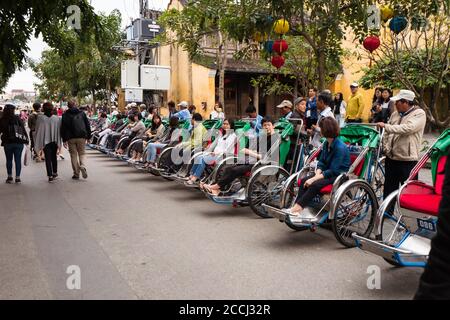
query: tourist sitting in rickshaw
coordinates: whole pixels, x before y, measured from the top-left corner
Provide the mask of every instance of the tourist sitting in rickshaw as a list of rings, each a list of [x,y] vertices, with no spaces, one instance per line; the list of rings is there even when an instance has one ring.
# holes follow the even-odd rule
[[[213,152],[205,153],[197,158],[191,170],[191,174],[188,178],[184,185],[190,186],[194,186],[197,181],[201,178],[207,166],[212,164],[223,158],[223,156],[230,155],[234,155],[235,146],[237,142],[237,137],[234,131],[235,128],[234,123],[234,119],[224,119],[222,125],[223,135],[217,138],[218,140]]]
[[[152,125],[140,136],[136,138],[140,139],[136,142],[135,142],[130,146],[130,150],[131,158],[128,162],[132,163],[140,161],[145,148],[149,141],[158,140],[162,138],[165,132],[165,128],[162,122],[161,117],[157,114],[152,114]]]
[[[154,164],[157,156],[158,149],[164,148],[172,143],[173,143],[173,136],[175,131],[178,127],[179,121],[178,117],[174,116],[169,119],[169,130],[168,134],[164,136],[164,137],[153,142],[148,143],[146,146],[146,157],[144,167],[145,169]]]
[[[350,153],[347,145],[338,138],[340,129],[339,125],[335,119],[330,117],[324,117],[319,124],[322,136],[326,138],[323,147],[315,173],[307,176],[301,182],[295,204],[292,208],[285,210],[292,216],[299,216],[304,208],[318,195],[323,187],[333,184],[336,179],[339,175],[348,171],[350,167]]]
[[[134,113],[129,116],[130,124],[128,125],[129,129],[129,131],[123,139],[122,138],[118,145],[116,153],[118,155],[123,155],[124,152],[128,147],[131,142],[135,137],[139,136],[145,132],[145,126],[142,120],[142,115],[139,113]]]
[[[211,196],[217,196],[227,188],[235,179],[244,175],[251,171],[256,162],[264,158],[265,154],[269,149],[270,151],[277,140],[278,142],[275,132],[275,128],[273,120],[266,116],[261,122],[264,133],[260,134],[257,140],[256,148],[252,149],[251,147],[242,149],[242,151],[245,156],[245,164],[239,164],[232,166],[226,168],[224,173],[217,183],[211,185],[209,184],[201,185],[200,187],[207,191]],[[266,139],[266,144],[264,147],[261,143]]]

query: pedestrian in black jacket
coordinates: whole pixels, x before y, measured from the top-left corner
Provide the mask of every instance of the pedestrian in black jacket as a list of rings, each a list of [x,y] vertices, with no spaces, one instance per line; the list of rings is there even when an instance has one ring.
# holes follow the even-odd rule
[[[21,172],[21,158],[24,147],[24,144],[28,144],[28,136],[23,123],[19,117],[15,115],[15,106],[9,104],[5,106],[2,117],[0,120],[0,126],[1,144],[4,148],[6,159],[7,173],[8,177],[6,181],[9,184],[13,182],[12,169],[14,159],[15,165],[15,174],[16,172],[15,182],[20,184],[21,180],[20,178]]]
[[[79,179],[80,171],[84,179],[88,178],[85,162],[85,146],[86,142],[91,136],[91,130],[89,121],[85,113],[77,108],[73,101],[68,101],[68,110],[62,115],[61,136],[65,147],[69,149],[73,172],[72,178],[76,180]]]

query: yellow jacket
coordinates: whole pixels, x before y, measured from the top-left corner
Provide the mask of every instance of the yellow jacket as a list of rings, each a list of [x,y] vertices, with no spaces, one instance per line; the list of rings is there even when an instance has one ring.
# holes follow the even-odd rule
[[[364,107],[364,103],[362,94],[358,93],[354,94],[352,94],[348,101],[347,105],[346,114],[346,119],[354,120],[357,119],[362,119],[363,117]]]

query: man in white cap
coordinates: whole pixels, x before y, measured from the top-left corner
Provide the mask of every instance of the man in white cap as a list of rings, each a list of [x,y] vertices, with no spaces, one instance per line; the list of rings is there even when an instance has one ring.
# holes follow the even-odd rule
[[[396,111],[393,112],[387,124],[381,122],[377,123],[377,127],[384,128],[385,133],[383,143],[383,149],[386,155],[385,164],[384,198],[394,191],[398,189],[400,184],[403,184],[409,176],[411,171],[417,163],[419,156],[423,134],[426,123],[426,114],[422,109],[414,104],[415,94],[409,90],[401,90],[398,94],[390,99],[395,102]]]
[[[276,107],[280,109],[281,116],[287,120],[292,116],[292,112],[293,106],[292,102],[288,100],[284,100]]]
[[[358,83],[355,82],[350,85],[350,87],[352,94],[349,99],[347,103],[347,107],[346,120],[347,123],[357,123],[362,122],[363,113],[365,108],[362,94],[358,93],[358,89],[359,89]]]
[[[191,118],[191,115],[188,109],[187,109],[189,105],[187,101],[183,101],[178,104],[178,105],[180,109],[181,110],[173,115],[174,116],[178,117],[180,121],[186,120]]]

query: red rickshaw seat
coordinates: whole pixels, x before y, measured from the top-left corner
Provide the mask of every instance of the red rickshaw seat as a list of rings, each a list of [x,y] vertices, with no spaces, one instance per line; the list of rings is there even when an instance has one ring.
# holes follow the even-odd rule
[[[410,210],[419,212],[435,216],[437,216],[439,211],[439,205],[443,195],[431,194],[402,194],[400,197],[400,204],[401,208],[409,209]]]
[[[447,156],[444,156],[439,159],[437,167],[435,186],[433,187],[418,181],[412,181],[402,190],[402,194],[400,196],[400,207],[406,209],[436,216],[438,215],[440,202],[442,198],[442,192],[445,176],[445,165],[446,167]]]

